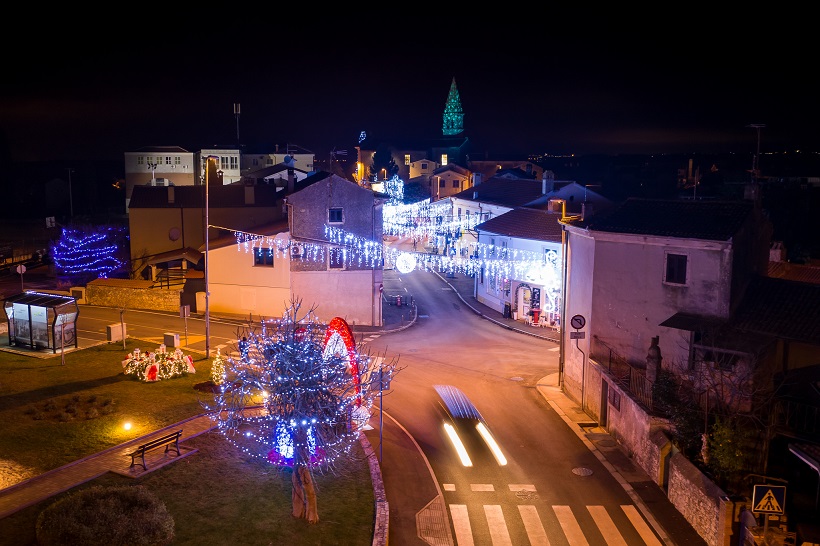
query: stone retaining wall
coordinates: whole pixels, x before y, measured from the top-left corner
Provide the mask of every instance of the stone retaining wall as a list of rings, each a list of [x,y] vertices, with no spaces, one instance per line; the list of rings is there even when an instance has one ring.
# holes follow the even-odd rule
[[[666,431],[671,426],[666,420],[651,416],[626,390],[622,389],[604,369],[591,359],[585,374],[587,379],[585,397],[587,403],[583,409],[600,422],[602,390],[601,382],[606,381],[608,390],[606,427],[609,434],[615,437],[631,458],[657,483],[663,488],[672,503],[709,546],[730,546],[738,526],[740,510],[747,504],[748,499],[742,498],[732,499],[683,455],[675,449]],[[565,393],[579,403],[580,390],[568,390],[565,382]]]
[[[169,289],[150,289],[150,282],[145,285],[146,281],[126,281],[114,284],[92,281],[86,285],[85,299],[87,304],[92,305],[114,307],[123,307],[129,309],[154,310],[178,313],[180,309],[180,298],[181,290]]]

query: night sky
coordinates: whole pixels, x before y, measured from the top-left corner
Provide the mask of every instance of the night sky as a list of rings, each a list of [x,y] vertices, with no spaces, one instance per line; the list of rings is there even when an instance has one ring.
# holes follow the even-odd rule
[[[240,103],[239,140],[250,151],[268,151],[276,144],[293,143],[319,154],[355,146],[362,131],[369,135],[363,146],[373,149],[381,142],[401,143],[441,136],[442,113],[452,78],[456,79],[465,115],[465,131],[475,150],[495,155],[524,154],[754,153],[758,134],[749,124],[766,124],[761,133],[762,152],[820,151],[820,108],[815,83],[813,35],[794,30],[787,39],[766,38],[738,22],[723,26],[705,15],[698,22],[661,21],[651,33],[642,28],[619,26],[605,32],[578,23],[527,24],[525,15],[514,25],[495,27],[491,16],[484,25],[448,27],[436,21],[430,33],[414,31],[408,38],[387,38],[401,33],[395,20],[353,31],[345,24],[326,26],[272,19],[265,25],[250,19],[246,9],[239,21],[217,15],[205,25],[199,15],[188,28],[171,30],[174,18],[164,8],[145,20],[153,9],[147,6],[128,16],[141,21],[130,24],[79,17],[69,24],[58,16],[39,24],[22,43],[23,29],[16,28],[0,37],[5,54],[5,74],[0,85],[0,154],[14,161],[99,159],[121,160],[124,152],[152,145],[180,146],[194,152],[209,146],[236,146],[237,124],[232,105]]]

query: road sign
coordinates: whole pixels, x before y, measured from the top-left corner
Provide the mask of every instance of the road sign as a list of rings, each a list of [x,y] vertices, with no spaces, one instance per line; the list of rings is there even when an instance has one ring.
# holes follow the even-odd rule
[[[752,511],[757,513],[776,514],[783,514],[785,506],[785,498],[786,486],[764,485],[755,485],[753,496]]]
[[[21,264],[17,266],[16,271],[17,273],[21,275],[25,273],[26,272],[26,268],[25,265]]]
[[[585,326],[585,319],[582,315],[578,314],[572,317],[570,321],[571,328],[580,329]]]
[[[574,332],[570,332],[570,339],[585,339],[585,332],[581,331],[578,331]]]

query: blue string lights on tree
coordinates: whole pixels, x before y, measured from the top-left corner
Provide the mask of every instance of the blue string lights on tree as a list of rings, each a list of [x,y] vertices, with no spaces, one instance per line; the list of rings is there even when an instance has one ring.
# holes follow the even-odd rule
[[[123,248],[127,249],[127,245],[123,245],[123,241],[127,238],[125,228],[110,226],[93,230],[81,228],[63,228],[61,237],[52,248],[52,254],[58,275],[77,280],[92,280],[96,278],[106,278],[124,269],[126,261],[120,258],[123,252]]]
[[[229,357],[225,363],[220,390],[215,395],[213,406],[206,406],[221,433],[243,453],[266,460],[282,469],[292,469],[293,499],[293,515],[315,524],[318,518],[313,472],[340,469],[336,466],[349,457],[362,429],[369,419],[374,398],[380,394],[380,375],[390,379],[397,371],[396,364],[358,352],[349,327],[338,317],[326,325],[316,318],[314,311],[300,312],[301,302],[293,300],[281,319],[261,321],[257,327],[252,325],[238,336],[246,345],[239,358]]]

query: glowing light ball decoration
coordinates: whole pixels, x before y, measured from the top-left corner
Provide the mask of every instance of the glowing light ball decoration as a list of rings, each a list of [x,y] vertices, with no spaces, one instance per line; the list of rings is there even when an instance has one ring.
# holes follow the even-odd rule
[[[416,258],[409,253],[400,253],[396,259],[396,267],[400,273],[406,274],[411,272],[415,269],[416,263]]]

